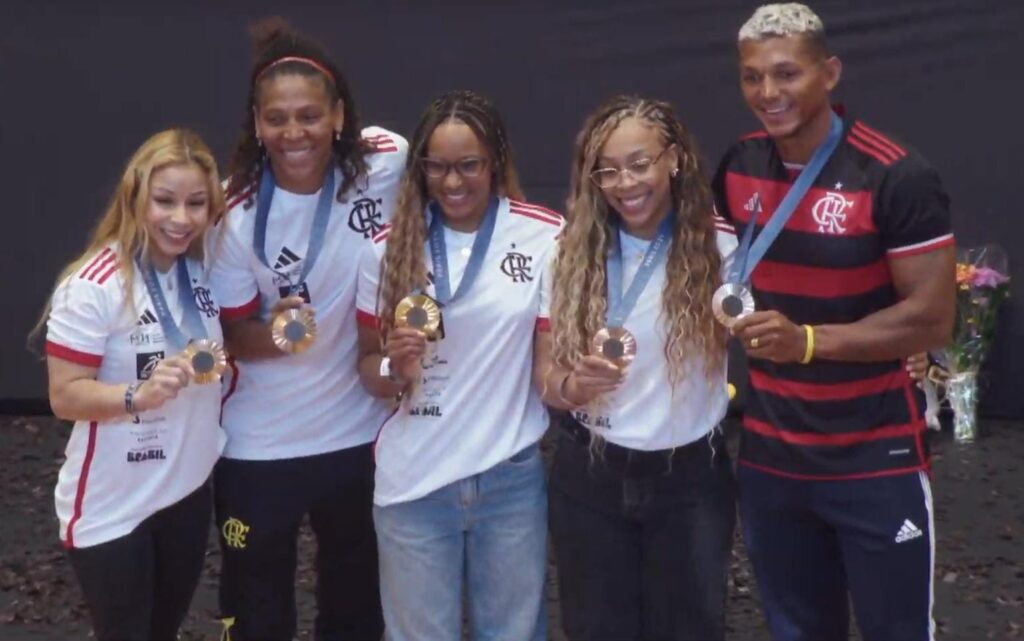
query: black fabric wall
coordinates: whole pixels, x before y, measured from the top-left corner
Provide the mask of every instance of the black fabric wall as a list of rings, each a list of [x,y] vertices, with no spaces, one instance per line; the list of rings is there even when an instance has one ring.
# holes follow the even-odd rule
[[[246,24],[260,16],[279,14],[321,39],[334,52],[349,76],[363,119],[409,134],[422,108],[441,90],[463,87],[487,92],[503,109],[529,198],[560,210],[564,200],[572,140],[585,114],[603,98],[618,92],[640,92],[671,100],[701,143],[711,167],[731,139],[757,127],[741,101],[736,73],[735,36],[757,2],[742,0],[592,0],[588,2],[488,2],[309,1],[48,3],[7,0],[0,9],[0,133],[3,231],[0,235],[4,302],[0,325],[0,412],[17,400],[45,397],[45,367],[25,349],[24,339],[43,305],[59,269],[81,249],[131,152],[153,131],[177,124],[197,128],[225,161],[244,115],[249,56]],[[953,199],[955,229],[961,246],[997,241],[1011,253],[1015,299],[1024,294],[1024,228],[1019,203],[1024,136],[1015,120],[1024,47],[1024,3],[1019,0],[825,0],[812,4],[825,21],[832,46],[846,64],[837,99],[864,120],[913,144],[937,166]],[[984,414],[1024,417],[1024,396],[1015,389],[1021,370],[1013,355],[1024,355],[1024,309],[1012,299],[1003,314],[998,343],[989,359]]]

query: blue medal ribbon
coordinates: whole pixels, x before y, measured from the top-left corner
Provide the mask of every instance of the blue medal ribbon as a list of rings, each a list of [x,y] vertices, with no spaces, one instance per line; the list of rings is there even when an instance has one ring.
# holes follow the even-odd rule
[[[752,245],[753,231],[762,209],[760,195],[755,193],[755,205],[753,214],[744,231],[736,257],[729,274],[729,282],[739,284],[748,283],[756,267],[780,233],[819,175],[824,166],[836,148],[842,136],[843,126],[842,120],[832,112],[830,131],[825,141],[816,149],[809,162],[802,171]]]
[[[168,304],[152,263],[142,259],[141,252],[135,259],[153,305],[154,311],[169,342],[179,350],[183,350],[192,341],[198,339],[206,339],[208,335],[193,294],[191,279],[185,256],[179,256],[176,262],[177,275],[179,283],[178,293],[183,318],[188,334],[187,336],[173,319]]]
[[[446,245],[444,237],[444,222],[443,211],[436,201],[427,205],[432,216],[428,232],[432,263],[436,302],[443,307],[453,302],[468,291],[479,274],[492,237],[496,222],[499,200],[495,197],[491,201],[474,239],[470,257],[459,285],[453,295],[451,291]]]
[[[638,301],[641,294],[646,287],[656,267],[665,261],[671,242],[675,213],[670,211],[659,226],[657,235],[646,249],[639,268],[623,296],[623,261],[621,236],[622,232],[619,228],[618,247],[609,251],[606,266],[608,299],[607,304],[606,325],[611,328],[621,328]]]
[[[276,186],[270,162],[264,164],[257,200],[257,209],[254,223],[253,244],[254,253],[262,264],[289,283],[288,295],[292,296],[298,293],[315,264],[323,246],[330,214],[334,198],[335,176],[333,160],[328,165],[324,183],[321,189],[313,222],[306,254],[298,280],[294,283],[289,275],[273,270],[265,254],[266,231],[270,208]]]

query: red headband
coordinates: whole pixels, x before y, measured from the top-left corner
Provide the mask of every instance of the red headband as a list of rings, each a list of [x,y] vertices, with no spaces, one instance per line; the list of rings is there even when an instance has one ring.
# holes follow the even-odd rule
[[[257,80],[268,71],[272,68],[280,64],[290,62],[299,62],[313,67],[322,73],[333,86],[337,83],[332,72],[322,64],[310,58],[298,56],[285,56],[270,62],[259,71],[256,76]]]

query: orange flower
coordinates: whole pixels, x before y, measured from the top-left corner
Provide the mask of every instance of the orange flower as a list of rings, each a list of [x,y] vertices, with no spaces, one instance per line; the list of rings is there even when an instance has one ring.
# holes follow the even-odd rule
[[[956,283],[962,289],[967,289],[970,285],[972,281],[975,269],[973,265],[965,263],[958,263],[956,267]]]

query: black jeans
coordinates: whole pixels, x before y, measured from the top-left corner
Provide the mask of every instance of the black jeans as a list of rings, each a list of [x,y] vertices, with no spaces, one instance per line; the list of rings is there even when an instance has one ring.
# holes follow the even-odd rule
[[[153,514],[127,535],[95,546],[72,549],[68,552],[72,567],[82,588],[96,638],[100,641],[161,641],[174,639],[189,607],[202,570],[211,519],[211,494],[209,482],[178,502]]]
[[[722,434],[671,450],[641,452],[606,443],[603,454],[590,455],[583,428],[567,418],[559,434],[550,482],[550,523],[557,561],[563,623],[568,637],[574,641],[699,639],[703,641],[723,638],[726,578],[736,517],[734,479]]]
[[[223,558],[220,586],[221,616],[235,618],[230,637],[236,641],[295,638],[296,628],[295,576],[297,561],[296,545],[299,527],[306,513],[317,539],[317,570],[315,638],[319,641],[379,640],[383,634],[376,540],[372,517],[374,465],[372,443],[325,454],[289,459],[257,461],[220,459],[215,470],[215,508]]]

